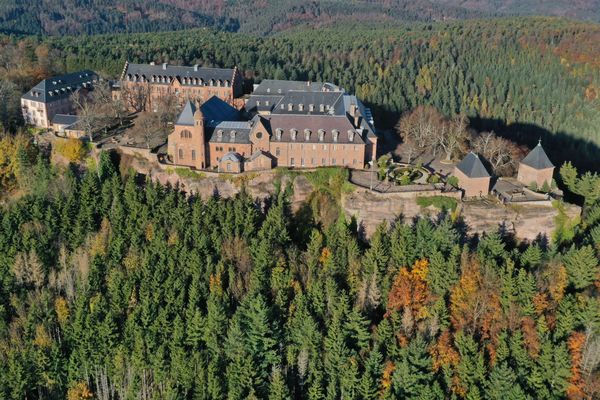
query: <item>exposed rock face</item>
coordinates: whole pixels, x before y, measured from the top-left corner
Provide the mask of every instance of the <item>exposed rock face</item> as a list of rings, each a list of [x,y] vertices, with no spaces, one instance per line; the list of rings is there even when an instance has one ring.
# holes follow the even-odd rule
[[[284,175],[279,177],[275,171],[262,172],[248,176],[244,180],[243,175],[225,176],[207,176],[201,179],[184,178],[175,173],[169,173],[135,157],[124,156],[123,160],[125,164],[163,184],[179,185],[185,191],[197,194],[204,200],[217,193],[222,197],[232,197],[239,193],[244,182],[247,192],[254,198],[263,201],[275,193],[278,179],[283,190],[290,182],[291,177]],[[502,224],[519,239],[533,240],[541,234],[550,238],[555,228],[555,221],[558,211],[552,207],[531,205],[515,206],[504,206],[497,204],[487,204],[483,202],[467,202],[461,204],[461,215],[472,234],[495,230]],[[385,221],[392,223],[402,217],[405,222],[410,222],[413,218],[425,214],[436,216],[440,210],[432,209],[423,210],[416,202],[416,196],[434,196],[439,192],[379,193],[356,187],[355,191],[343,195],[341,201],[342,208],[348,217],[355,217],[359,225],[367,237],[373,233],[378,225]],[[291,200],[292,211],[296,212],[311,195],[314,189],[305,176],[299,175],[292,181],[293,193]],[[570,219],[580,214],[580,208],[573,205],[565,205],[566,212]]]
[[[514,206],[486,205],[481,203],[463,204],[462,215],[471,232],[481,232],[494,230],[502,223],[509,232],[513,232],[517,238],[521,239],[534,240],[539,235],[546,236],[549,240],[556,227],[555,218],[559,213],[554,207],[532,205]],[[565,204],[565,212],[569,218],[573,218],[581,214],[581,210],[579,206]]]
[[[493,231],[503,224],[509,232],[513,232],[518,239],[533,240],[540,235],[550,238],[555,229],[555,219],[559,211],[552,207],[531,205],[521,206],[504,206],[496,203],[488,204],[481,202],[461,203],[461,214],[471,234]],[[425,214],[436,216],[439,210],[432,209],[423,210],[416,202],[416,194],[398,193],[379,194],[364,190],[358,190],[345,196],[342,200],[342,207],[348,216],[354,216],[368,238],[374,232],[378,225],[385,221],[391,223],[402,217],[405,222],[410,222],[414,217]],[[566,212],[570,219],[580,215],[581,211],[579,207],[572,205],[565,205]],[[419,193],[418,196],[428,196],[433,194]]]

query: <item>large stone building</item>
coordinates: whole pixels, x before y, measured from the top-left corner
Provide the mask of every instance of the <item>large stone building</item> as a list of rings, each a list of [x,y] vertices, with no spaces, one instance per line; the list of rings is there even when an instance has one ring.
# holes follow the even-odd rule
[[[300,167],[341,166],[360,168],[376,157],[377,143],[371,112],[357,98],[330,84],[318,84],[303,82],[267,81],[260,84],[246,102],[245,112],[241,113],[215,96],[198,107],[191,101],[187,102],[175,125],[175,129],[168,139],[168,153],[170,161],[178,165],[234,172],[245,170],[267,169],[273,166]]]
[[[86,95],[88,91],[93,90],[93,86],[99,79],[95,72],[87,70],[71,73],[46,79],[40,82],[21,97],[21,103],[22,113],[25,123],[42,128],[50,128],[52,125],[52,121],[56,114],[70,114],[74,111],[71,99],[71,95],[80,89],[80,95]]]
[[[458,178],[459,187],[464,190],[464,197],[479,197],[488,195],[490,188],[490,183],[491,179],[490,175],[479,158],[474,152],[470,152],[454,169],[454,176]]]
[[[238,100],[243,94],[243,79],[238,69],[212,68],[206,68],[195,65],[191,67],[170,65],[166,63],[160,64],[137,64],[126,62],[121,76],[120,83],[114,97],[121,97],[125,104],[132,109],[137,110],[155,111],[159,104],[159,100],[167,96],[173,96],[177,98],[180,104],[184,104],[188,100],[200,104],[215,96],[227,103],[241,108],[243,101]]]
[[[549,189],[552,182],[554,170],[555,167],[549,159],[542,146],[540,140],[537,146],[520,162],[518,171],[517,180],[525,185],[533,185],[537,188],[541,188],[546,185]]]

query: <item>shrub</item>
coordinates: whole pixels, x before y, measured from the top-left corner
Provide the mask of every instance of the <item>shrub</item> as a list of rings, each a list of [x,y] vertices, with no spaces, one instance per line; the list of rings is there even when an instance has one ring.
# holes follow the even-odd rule
[[[54,148],[55,152],[68,160],[72,162],[77,162],[83,160],[87,154],[87,149],[84,143],[78,139],[72,138],[65,140],[59,140],[55,143]]]
[[[447,180],[447,183],[451,186],[455,188],[458,188],[459,186],[458,178],[454,176],[450,176]]]
[[[205,176],[205,174],[201,172],[197,172],[187,168],[177,167],[179,168],[175,168],[175,173],[181,177],[183,178],[198,179],[203,179]]]
[[[426,197],[417,197],[416,201],[419,206],[424,207],[434,206],[434,207],[443,211],[445,210],[454,211],[457,207],[458,203],[456,199],[451,197],[441,196],[428,196]]]

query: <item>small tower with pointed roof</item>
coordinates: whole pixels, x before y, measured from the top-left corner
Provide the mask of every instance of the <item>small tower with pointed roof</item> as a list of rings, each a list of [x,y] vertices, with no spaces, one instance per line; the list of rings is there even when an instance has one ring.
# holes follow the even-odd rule
[[[459,186],[464,192],[464,197],[472,197],[485,196],[489,194],[490,184],[490,175],[476,153],[470,152],[460,163],[456,165],[453,175],[458,178]]]
[[[188,100],[174,125],[174,131],[168,136],[168,154],[171,160],[174,164],[192,167],[199,169],[203,169],[207,167],[204,116],[201,110]]]
[[[539,188],[542,188],[545,184],[549,186],[551,185],[555,166],[551,162],[543,148],[540,140],[537,145],[519,164],[517,179],[520,182],[525,185],[534,185]]]

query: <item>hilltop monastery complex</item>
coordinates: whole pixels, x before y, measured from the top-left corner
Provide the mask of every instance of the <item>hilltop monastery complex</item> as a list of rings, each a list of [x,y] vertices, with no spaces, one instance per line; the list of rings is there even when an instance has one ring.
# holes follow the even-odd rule
[[[244,94],[243,79],[238,69],[175,66],[167,64],[135,64],[126,62],[118,83],[113,86],[112,99],[122,101],[132,111],[157,111],[162,97],[173,96],[181,110],[167,139],[164,162],[193,169],[235,173],[270,169],[277,166],[303,168],[334,166],[363,169],[376,159],[378,139],[371,111],[357,97],[330,83],[275,80],[264,80],[253,88],[251,94]],[[97,73],[86,70],[43,80],[21,97],[23,117],[27,123],[42,128],[51,129],[65,136],[83,137],[70,97],[74,93],[85,96],[99,80]],[[501,182],[491,189],[491,177],[476,153],[470,153],[455,167],[453,175],[457,177],[465,197],[485,196],[492,190],[504,196],[512,196],[508,183]],[[529,185],[540,187],[551,184],[554,168],[540,143],[520,163],[516,184],[521,187]]]

